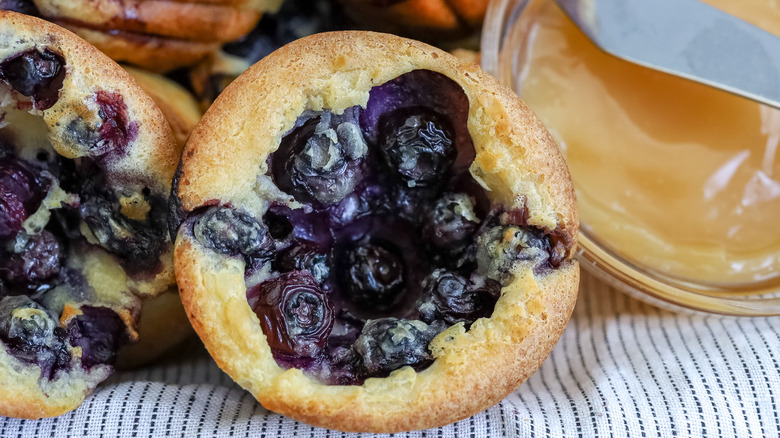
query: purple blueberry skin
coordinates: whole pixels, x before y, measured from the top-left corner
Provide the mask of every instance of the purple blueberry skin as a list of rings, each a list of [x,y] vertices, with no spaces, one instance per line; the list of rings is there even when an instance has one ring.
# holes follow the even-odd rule
[[[351,193],[362,178],[363,168],[363,158],[366,148],[365,141],[360,133],[358,117],[360,107],[353,107],[340,115],[324,112],[307,120],[304,116],[296,122],[296,127],[284,136],[278,150],[274,153],[270,162],[274,180],[281,190],[293,195],[298,201],[310,203],[317,207],[335,204]]]
[[[115,361],[117,352],[120,347],[128,342],[128,338],[125,325],[121,318],[113,310],[104,307],[82,306],[80,309],[82,314],[75,317],[68,323],[67,331],[71,344],[82,348],[81,364],[87,371],[98,365],[113,365]]]
[[[58,371],[69,369],[70,356],[66,347],[66,331],[60,327],[58,321],[40,305],[26,296],[12,296],[0,299],[0,339],[12,355],[23,362],[35,365],[41,368],[41,377],[50,380],[54,379]],[[31,308],[39,311],[34,317],[26,319],[13,316],[13,311],[19,308]]]
[[[127,106],[121,94],[114,92],[98,91],[95,98],[99,108],[99,115],[102,121],[99,131],[99,140],[93,145],[90,155],[94,157],[100,157],[104,159],[110,159],[125,155],[128,145],[138,136],[138,122],[130,120]]]
[[[45,196],[48,186],[48,181],[42,180],[36,177],[36,172],[31,169],[22,161],[13,157],[9,152],[0,157],[0,240],[11,238],[22,229],[22,225],[27,218],[37,210]]]
[[[55,104],[59,98],[59,91],[62,87],[66,72],[65,61],[63,57],[47,48],[43,52],[33,49],[14,55],[0,63],[0,79],[6,82],[16,91],[32,100],[33,107],[39,110],[46,110]]]
[[[274,250],[273,240],[266,226],[247,213],[225,207],[212,207],[205,210],[193,226],[193,234],[198,241],[205,246],[219,253],[231,256],[243,256],[247,258],[257,258],[264,259],[273,254]]]
[[[440,269],[433,272],[424,282],[425,291],[421,302],[418,308],[421,320],[430,324],[437,320],[442,320],[451,325],[462,322],[468,327],[479,318],[490,316],[500,295],[501,285],[497,282],[489,279],[480,281],[479,285],[455,272]]]
[[[247,299],[251,307],[260,320],[261,326],[267,338],[268,343],[275,356],[303,358],[315,358],[326,344],[334,323],[334,314],[326,296],[309,271],[292,271],[264,281],[247,291]]]
[[[338,256],[344,263],[342,270],[338,272],[342,290],[352,303],[364,310],[385,312],[395,305],[405,287],[403,254],[390,242],[379,240],[364,239],[348,247]]]
[[[431,325],[426,324],[420,321],[409,321],[404,319],[390,318],[383,318],[368,322],[355,342],[353,349],[360,358],[359,372],[362,378],[373,377],[386,377],[392,371],[405,366],[411,366],[417,369],[422,369],[431,363],[433,359],[428,349],[428,344],[439,333],[445,329],[444,323],[438,322]],[[396,331],[404,331],[406,336],[396,336]]]
[[[458,154],[455,145],[455,132],[446,116],[440,115],[426,107],[403,107],[380,116],[378,143],[386,163],[395,175],[412,187],[429,185],[444,183]]]
[[[82,201],[78,209],[78,215],[87,225],[102,247],[119,257],[120,262],[130,275],[134,275],[142,273],[154,273],[163,267],[159,258],[167,243],[166,234],[165,201],[155,196],[148,196],[146,200],[151,207],[146,220],[142,221],[130,219],[120,213],[118,201],[111,192],[93,193],[86,191],[81,194]]]
[[[449,121],[454,133],[457,158],[453,165],[453,173],[459,174],[466,170],[476,155],[467,125],[469,102],[460,85],[443,75],[429,70],[414,70],[376,87],[372,87],[366,109],[360,113],[360,125],[369,144],[380,144],[380,121],[382,117],[401,108],[418,107],[425,107]]]
[[[40,234],[31,236],[21,253],[6,254],[0,248],[0,278],[16,289],[33,291],[42,285],[47,281],[55,279],[59,275],[63,257],[63,250],[59,241],[51,232],[44,230]]]

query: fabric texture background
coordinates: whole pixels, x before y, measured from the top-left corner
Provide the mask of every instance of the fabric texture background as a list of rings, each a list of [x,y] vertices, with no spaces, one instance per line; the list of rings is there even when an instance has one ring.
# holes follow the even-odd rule
[[[677,314],[643,304],[584,274],[578,303],[565,333],[539,371],[501,403],[473,417],[442,428],[398,434],[394,437],[592,437],[596,436],[667,437],[780,437],[780,318],[735,318]],[[99,387],[78,410],[57,418],[32,421],[0,417],[0,437],[149,437],[153,436],[258,437],[327,437],[360,436],[311,427],[267,411],[220,370],[195,338],[172,357],[158,365],[135,371],[119,373]]]

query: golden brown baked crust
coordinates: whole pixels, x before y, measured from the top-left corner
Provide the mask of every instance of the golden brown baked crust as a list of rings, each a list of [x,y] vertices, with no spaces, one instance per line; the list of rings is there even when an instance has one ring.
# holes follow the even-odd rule
[[[172,2],[181,3],[195,3],[230,6],[235,7],[240,9],[260,11],[263,12],[274,12],[278,10],[283,0],[171,0]]]
[[[82,27],[90,27],[97,30],[127,31],[173,38],[207,42],[234,40],[248,33],[256,24],[260,17],[260,11],[238,9],[230,6],[194,3],[180,3],[156,0],[70,0],[66,2],[53,0],[35,0],[42,16],[54,21],[66,21]]]
[[[164,76],[135,68],[124,66],[124,67],[158,106],[169,123],[177,143],[183,147],[191,131],[203,115],[199,106],[193,95],[180,85]]]
[[[5,81],[2,85],[2,109],[7,121],[13,112],[25,122],[18,126],[12,122],[2,128],[14,135],[35,136],[36,143],[29,150],[35,150],[45,144],[66,158],[94,157],[92,147],[99,145],[80,142],[71,129],[93,130],[105,123],[97,98],[103,92],[125,120],[134,132],[127,139],[122,152],[102,161],[103,170],[112,182],[112,188],[132,196],[144,192],[161,197],[168,193],[179,153],[169,127],[160,111],[149,96],[145,94],[128,73],[91,45],[64,29],[43,20],[7,11],[0,11],[0,59],[4,60],[21,52],[50,50],[64,58],[65,74],[57,101],[49,108],[25,111],[16,104],[17,95]],[[115,257],[100,247],[80,241],[72,245],[63,264],[82,276],[89,294],[63,292],[57,299],[63,309],[59,319],[63,326],[82,313],[81,306],[95,306],[113,309],[127,327],[129,339],[137,338],[134,323],[140,309],[139,295],[154,295],[169,289],[174,282],[172,248],[161,254],[159,270],[152,275],[145,273],[137,277],[125,271]],[[37,365],[20,361],[4,343],[0,349],[0,415],[30,418],[55,416],[76,408],[93,389],[111,373],[111,366],[104,364],[81,367],[82,348],[68,344],[69,366],[48,378],[43,377]],[[63,289],[78,287],[62,282]],[[74,120],[81,124],[74,129]],[[19,144],[22,152],[27,145]]]
[[[455,57],[430,46],[390,35],[364,32],[342,32],[315,35],[290,44],[258,62],[225,90],[194,130],[183,152],[178,194],[185,212],[216,202],[260,213],[270,192],[255,183],[267,158],[303,111],[327,108],[337,112],[355,105],[366,105],[369,89],[413,70],[426,69],[443,74],[461,86],[469,101],[468,129],[477,152],[470,174],[489,188],[491,202],[517,208],[526,205],[529,213],[528,223],[541,228],[558,229],[573,243],[577,237],[578,223],[575,196],[565,163],[550,135],[532,113],[513,93],[472,64],[462,64]],[[191,322],[218,365],[267,408],[310,424],[346,431],[393,432],[441,426],[475,414],[504,398],[540,366],[561,334],[576,301],[579,273],[578,266],[569,253],[561,266],[544,275],[535,275],[531,265],[515,264],[513,281],[504,287],[491,317],[477,320],[467,331],[458,323],[437,336],[429,345],[436,362],[419,374],[408,366],[395,371],[388,378],[369,378],[360,386],[322,385],[295,368],[284,370],[276,364],[256,315],[247,303],[243,261],[209,254],[186,233],[180,231],[176,241],[175,262],[180,291]]]
[[[55,22],[86,40],[114,60],[120,62],[126,62],[143,67],[154,72],[165,72],[175,69],[195,64],[217,50],[220,43],[210,43],[182,40],[141,34],[129,32],[109,32],[92,29],[63,22]]]
[[[463,37],[473,32],[481,27],[487,8],[488,0],[407,0],[399,2],[378,2],[374,0],[339,0],[347,14],[357,22],[362,24],[373,30],[387,32],[434,41],[439,41]]]

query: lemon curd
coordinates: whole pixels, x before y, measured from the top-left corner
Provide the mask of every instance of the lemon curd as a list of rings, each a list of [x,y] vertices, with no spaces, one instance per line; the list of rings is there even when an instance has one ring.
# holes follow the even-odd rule
[[[527,35],[523,68],[514,85],[554,135],[565,154],[577,189],[584,232],[630,263],[680,281],[731,287],[761,282],[780,283],[780,161],[777,148],[780,141],[780,111],[704,86],[622,61],[598,50],[551,1],[534,1]],[[780,0],[711,0],[707,2],[780,36]]]

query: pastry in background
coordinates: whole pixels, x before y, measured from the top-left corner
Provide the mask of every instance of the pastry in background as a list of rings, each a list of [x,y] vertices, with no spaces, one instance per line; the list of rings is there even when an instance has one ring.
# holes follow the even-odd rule
[[[120,66],[86,42],[64,29],[35,17],[0,10],[0,234],[0,415],[25,418],[53,417],[78,407],[95,387],[112,373],[118,348],[138,339],[137,324],[144,299],[165,293],[175,287],[171,242],[167,229],[167,199],[180,150],[163,115],[154,102]]]
[[[489,0],[338,0],[347,15],[368,30],[387,32],[440,44],[474,35],[481,28]]]
[[[124,65],[125,70],[132,75],[141,87],[154,101],[160,109],[171,127],[174,136],[178,144],[183,147],[191,131],[203,115],[196,99],[188,90],[178,83],[164,76]]]
[[[309,424],[345,431],[394,432],[440,426],[468,417],[502,400],[539,367],[561,335],[576,301],[579,271],[573,256],[579,226],[575,195],[563,157],[548,132],[517,96],[475,66],[423,43],[376,32],[330,32],[299,39],[265,57],[229,85],[203,117],[188,140],[174,181],[171,202],[177,280],[190,321],[217,364],[265,407]]]
[[[253,64],[282,46],[297,39],[316,33],[349,29],[355,27],[343,14],[339,5],[330,0],[286,0],[277,12],[265,13],[255,28],[245,36],[237,40],[224,44],[220,51],[209,56],[189,71],[189,81],[203,108],[207,108],[225,88],[231,82]]]
[[[155,72],[164,72],[193,65],[219,50],[222,44],[235,40],[245,35],[253,29],[264,12],[277,10],[282,0],[226,1],[112,0],[0,0],[0,8],[39,16],[69,29],[100,49],[114,60],[133,64]]]

